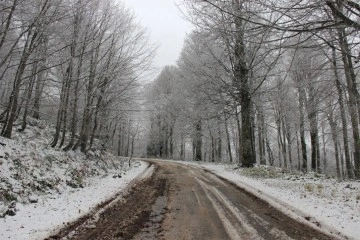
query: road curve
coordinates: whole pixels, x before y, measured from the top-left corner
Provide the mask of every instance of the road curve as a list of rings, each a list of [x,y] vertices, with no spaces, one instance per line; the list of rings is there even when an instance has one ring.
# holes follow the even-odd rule
[[[225,239],[238,240],[262,239],[266,240],[277,239],[291,239],[316,240],[335,239],[335,237],[327,235],[307,225],[300,223],[274,208],[267,203],[250,194],[233,184],[201,168],[167,161],[148,160],[155,170],[152,176],[136,184],[124,198],[108,207],[95,217],[91,216],[62,231],[50,239],[128,239],[143,240],[148,239],[183,240],[221,240]]]

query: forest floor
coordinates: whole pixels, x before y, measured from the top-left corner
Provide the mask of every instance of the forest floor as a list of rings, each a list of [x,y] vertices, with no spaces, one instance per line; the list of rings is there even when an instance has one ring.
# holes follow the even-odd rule
[[[283,202],[257,188],[262,184],[257,183],[253,188],[243,182],[239,183],[235,176],[239,175],[238,171],[223,165],[215,165],[153,160],[147,160],[151,166],[147,171],[147,177],[143,177],[134,184],[127,195],[113,201],[94,214],[88,216],[63,229],[49,239],[170,239],[309,239],[351,239],[330,226],[325,225],[310,214],[299,211]],[[254,177],[245,177],[256,181]],[[234,174],[233,179],[230,174]]]

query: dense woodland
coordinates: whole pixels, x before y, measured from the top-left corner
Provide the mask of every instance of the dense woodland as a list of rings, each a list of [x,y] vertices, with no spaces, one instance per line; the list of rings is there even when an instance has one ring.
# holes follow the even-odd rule
[[[141,86],[139,80],[150,67],[156,49],[149,43],[147,33],[137,22],[132,13],[120,1],[110,0],[1,0],[0,5],[0,113],[1,137],[11,138],[14,131],[24,131],[32,119],[44,119],[54,123],[54,138],[50,145],[67,151],[78,150],[85,152],[96,146],[111,149],[120,156],[132,156],[138,143],[137,155],[173,159],[234,163],[250,168],[256,163],[282,167],[291,170],[333,174],[340,178],[360,178],[360,125],[359,60],[360,5],[357,1],[339,0],[204,0],[176,0],[178,6],[187,20],[194,24],[196,30],[187,36],[176,66],[166,66],[152,83]]]
[[[84,152],[92,148],[96,138],[104,148],[119,142],[123,147],[119,148],[119,154],[129,154],[129,144],[123,144],[129,137],[129,119],[127,109],[132,108],[139,86],[138,79],[150,66],[155,50],[149,43],[147,33],[137,22],[133,14],[122,4],[116,1],[105,0],[5,0],[0,2],[0,56],[0,105],[2,110],[0,117],[2,125],[1,136],[11,139],[13,131],[25,131],[29,118],[50,120],[55,125],[54,138],[50,145],[54,147],[62,147],[65,151],[80,149]]]
[[[359,54],[360,6],[357,2],[342,0],[269,1],[265,0],[249,1],[244,0],[228,1],[205,0],[201,1],[184,0],[177,2],[187,18],[196,26],[196,30],[187,37],[176,66],[166,66],[149,88],[147,98],[154,111],[150,114],[151,128],[147,150],[148,155],[166,158],[193,159],[198,161],[225,162],[233,162],[245,167],[252,167],[256,163],[282,167],[290,170],[311,171],[335,175],[340,178],[360,178],[360,150],[359,121],[360,114],[359,75]]]

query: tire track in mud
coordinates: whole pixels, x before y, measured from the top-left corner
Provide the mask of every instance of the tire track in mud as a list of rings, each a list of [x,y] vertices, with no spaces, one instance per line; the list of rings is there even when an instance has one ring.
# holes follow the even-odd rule
[[[171,200],[168,207],[171,210],[178,208],[181,210],[176,214],[170,211],[164,223],[164,239],[212,239],[216,240],[223,239],[269,240],[273,239],[288,240],[325,240],[340,239],[339,237],[322,232],[306,224],[299,222],[273,207],[265,201],[238,187],[234,184],[210,172],[197,167],[170,162],[163,162],[159,161],[158,163],[161,167],[173,172],[173,174],[169,181],[172,185],[178,186],[178,190],[171,193],[169,197]],[[201,211],[199,208],[206,209]],[[177,229],[174,230],[175,225]]]
[[[114,199],[108,201],[99,207],[100,211],[96,213],[78,220],[62,230],[57,234],[52,236],[47,240],[63,239],[64,240],[82,240],[97,239],[101,240],[124,239],[131,239],[138,233],[140,229],[146,228],[146,224],[152,216],[153,209],[152,207],[158,198],[167,195],[168,188],[166,179],[158,177],[157,172],[159,168],[155,166],[154,173],[146,178],[142,179],[134,184],[128,191],[126,195],[114,201]]]
[[[310,239],[315,240],[342,239],[334,235],[329,235],[323,232],[321,232],[306,224],[299,222],[273,207],[263,200],[223,178],[218,176],[207,170],[194,167],[198,170],[194,176],[199,183],[207,192],[208,197],[213,201],[214,208],[220,208],[226,213],[227,221],[232,220],[227,224],[231,224],[235,226],[240,224],[240,228],[236,228],[238,233],[243,236],[235,239],[278,239],[283,240],[298,239],[305,240]]]

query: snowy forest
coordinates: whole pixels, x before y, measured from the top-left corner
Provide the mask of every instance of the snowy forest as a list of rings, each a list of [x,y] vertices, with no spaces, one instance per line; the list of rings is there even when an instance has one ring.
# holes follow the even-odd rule
[[[46,119],[55,124],[55,132],[51,147],[63,147],[65,151],[80,149],[85,152],[93,146],[95,138],[101,141],[103,147],[107,146],[109,141],[114,139],[114,134],[121,130],[121,123],[124,119],[123,109],[132,105],[139,87],[138,78],[149,67],[155,48],[149,44],[146,31],[135,21],[133,13],[124,6],[113,1],[55,0],[13,0],[1,2],[1,41],[0,45],[1,63],[1,77],[0,86],[2,137],[11,138],[13,131],[24,131],[27,125],[27,117]]]
[[[195,26],[195,31],[188,35],[176,65],[166,66],[152,82],[143,84],[140,79],[152,70],[152,61],[157,47],[149,41],[147,32],[136,20],[133,14],[120,1],[106,0],[2,0],[0,4],[0,124],[2,137],[11,139],[14,131],[23,132],[27,127],[30,119],[43,119],[55,125],[51,147],[71,151],[79,150],[85,152],[93,148],[109,149],[119,156],[130,157],[134,155],[141,157],[235,163],[244,167],[252,167],[256,164],[276,166],[296,171],[324,173],[342,178],[360,178],[360,121],[359,59],[360,6],[358,2],[347,0],[301,0],[297,1],[257,0],[226,1],[220,0],[180,0],[176,2],[184,17]]]
[[[186,10],[186,18],[196,26],[196,30],[187,37],[176,66],[166,66],[149,89],[147,98],[154,111],[150,114],[151,128],[147,150],[148,155],[166,158],[192,159],[197,161],[222,162],[237,162],[240,166],[251,167],[256,163],[306,172],[310,171],[335,175],[340,178],[360,178],[360,143],[359,134],[360,98],[358,86],[359,54],[359,29],[360,5],[352,1],[261,1],[197,1],[185,0],[178,4]]]

